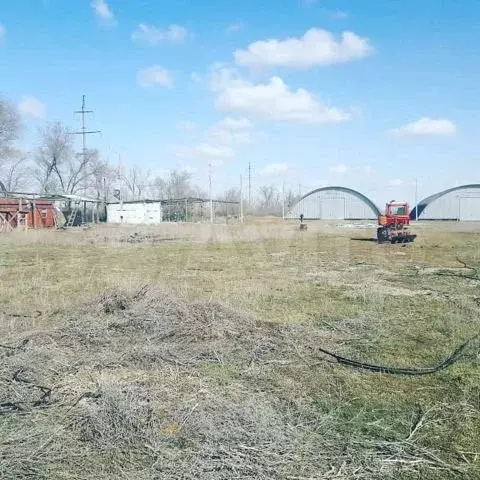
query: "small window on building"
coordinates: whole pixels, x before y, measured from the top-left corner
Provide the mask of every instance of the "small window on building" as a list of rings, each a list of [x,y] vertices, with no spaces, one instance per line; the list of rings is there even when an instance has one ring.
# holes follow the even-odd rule
[[[44,220],[47,216],[47,209],[42,209],[41,212],[41,218],[44,218]]]

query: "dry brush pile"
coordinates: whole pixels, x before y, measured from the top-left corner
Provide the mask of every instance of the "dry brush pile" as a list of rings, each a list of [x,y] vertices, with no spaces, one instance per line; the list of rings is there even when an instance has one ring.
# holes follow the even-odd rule
[[[189,303],[156,288],[144,288],[135,293],[113,292],[92,298],[71,312],[58,312],[47,320],[51,327],[7,337],[2,340],[0,378],[0,477],[10,479],[39,478],[83,479],[90,478],[180,479],[369,478],[398,478],[435,468],[456,472],[441,460],[412,442],[409,435],[410,419],[405,418],[405,437],[397,436],[391,431],[375,436],[369,429],[345,430],[345,422],[335,404],[329,405],[329,396],[345,387],[344,367],[320,361],[316,346],[342,350],[342,337],[338,332],[323,330],[312,325],[287,325],[263,323],[217,303]]]

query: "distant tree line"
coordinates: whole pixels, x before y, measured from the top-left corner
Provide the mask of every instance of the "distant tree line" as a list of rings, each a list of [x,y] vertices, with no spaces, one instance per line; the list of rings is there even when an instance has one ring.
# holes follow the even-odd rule
[[[165,177],[155,176],[149,171],[136,166],[122,171],[108,164],[96,149],[89,149],[84,153],[75,153],[73,137],[66,126],[59,121],[47,122],[38,129],[37,144],[33,151],[28,153],[22,151],[18,146],[23,128],[21,118],[14,104],[0,97],[0,191],[30,191],[45,194],[63,193],[83,195],[102,200],[111,201],[115,200],[115,190],[119,190],[123,200],[158,199],[175,199],[189,197],[208,198],[208,193],[204,189],[192,183],[192,175],[187,171],[172,170]],[[245,213],[268,215],[281,215],[284,203],[286,210],[297,201],[298,197],[291,191],[283,192],[274,185],[263,185],[256,187],[251,205],[247,202],[244,193]],[[227,190],[216,198],[232,202],[240,202],[240,188],[235,187]],[[217,210],[218,214],[227,213],[233,209],[221,205]]]

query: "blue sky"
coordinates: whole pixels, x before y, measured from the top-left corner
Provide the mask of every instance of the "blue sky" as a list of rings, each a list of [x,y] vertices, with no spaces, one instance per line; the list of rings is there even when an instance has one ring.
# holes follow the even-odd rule
[[[36,128],[47,120],[61,120],[74,129],[81,124],[72,112],[80,107],[82,93],[95,113],[89,120],[89,127],[102,130],[102,135],[88,140],[113,162],[120,160],[125,167],[138,165],[158,173],[185,166],[193,171],[195,181],[206,188],[208,162],[214,163],[216,193],[239,183],[239,175],[245,175],[249,160],[253,165],[254,185],[275,183],[306,192],[322,185],[337,184],[357,189],[381,204],[391,198],[414,200],[414,178],[418,177],[420,198],[453,185],[480,181],[480,157],[476,139],[480,125],[479,64],[480,2],[472,0],[395,0],[381,1],[339,0],[244,0],[240,2],[209,1],[103,0],[19,0],[0,4],[0,93],[20,105],[26,126],[22,142],[25,149],[34,149]]]

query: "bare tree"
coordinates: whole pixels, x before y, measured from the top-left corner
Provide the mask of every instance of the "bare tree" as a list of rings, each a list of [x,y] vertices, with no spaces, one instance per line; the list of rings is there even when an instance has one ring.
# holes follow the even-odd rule
[[[51,122],[39,130],[40,138],[40,144],[34,156],[36,165],[35,176],[42,191],[49,193],[59,193],[76,194],[80,192],[86,193],[95,167],[98,160],[98,151],[93,149],[88,150],[83,154],[74,154],[73,139],[67,128],[60,122]]]
[[[159,199],[163,199],[167,198],[167,183],[164,179],[159,176],[158,176],[153,179],[153,180],[151,185],[149,191],[152,197],[152,198]]]
[[[116,170],[106,162],[97,157],[93,163],[92,161],[91,169],[89,193],[95,198],[104,201],[102,202],[109,200],[113,193],[113,188],[117,175]]]
[[[138,200],[144,198],[144,193],[148,190],[149,186],[150,172],[148,171],[143,171],[140,167],[135,166],[128,170],[122,177],[122,181],[126,189],[127,194],[126,195],[127,198],[133,200]]]
[[[12,192],[21,190],[26,188],[29,184],[28,177],[29,179],[29,166],[27,157],[19,151],[15,152],[11,152],[10,158],[6,159],[0,170],[1,172],[0,176],[6,191]]]
[[[191,175],[187,170],[182,171],[172,170],[166,183],[166,193],[168,199],[176,199],[189,196],[193,196],[196,192],[194,187],[192,187],[191,182]]]
[[[290,208],[294,205],[299,201],[300,197],[299,195],[294,193],[292,190],[288,190],[285,194],[285,204],[286,208]]]
[[[220,200],[223,200],[227,202],[240,202],[241,197],[241,193],[240,188],[236,187],[232,187],[224,192],[220,197]],[[227,204],[223,204],[218,207],[216,211],[217,215],[228,215],[236,211],[234,206]]]
[[[16,172],[18,172],[18,159],[14,146],[19,137],[21,129],[21,124],[20,117],[17,110],[13,104],[1,98],[0,99],[0,191],[11,191],[12,181],[16,176]]]
[[[21,125],[20,116],[17,110],[13,104],[1,98],[0,99],[0,163],[6,156],[7,158],[11,155],[14,143],[19,137],[21,129]]]
[[[270,209],[277,204],[279,199],[279,195],[274,185],[264,185],[259,187],[259,200],[260,208],[265,209]]]
[[[222,196],[222,200],[223,200],[231,202],[239,202],[240,200],[241,194],[240,189],[236,187],[232,187],[226,191],[225,192]]]
[[[272,185],[263,185],[258,188],[258,200],[257,213],[264,214],[278,215],[282,209],[282,195],[276,187]]]
[[[148,195],[157,199],[166,199],[170,200],[188,197],[205,197],[205,192],[199,187],[191,184],[191,174],[187,171],[171,170],[167,178],[163,178],[157,175],[152,181],[150,171],[144,171],[138,167],[133,167],[121,176],[121,180],[126,191],[124,197],[133,200],[138,200],[143,198]]]
[[[72,137],[60,122],[48,123],[45,127],[39,129],[40,145],[35,153],[34,159],[36,164],[35,176],[40,186],[42,192],[50,193],[54,192],[67,193],[66,188],[66,182],[63,177],[62,170],[64,166],[71,162],[74,153]]]

